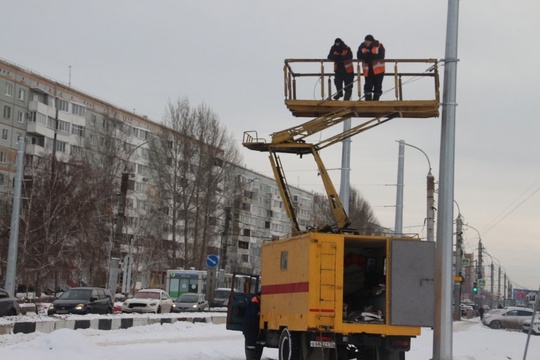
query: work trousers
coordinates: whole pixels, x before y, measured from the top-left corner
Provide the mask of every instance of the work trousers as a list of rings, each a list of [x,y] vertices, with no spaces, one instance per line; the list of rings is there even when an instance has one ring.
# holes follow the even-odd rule
[[[382,94],[382,84],[384,77],[384,73],[380,74],[369,74],[365,78],[364,91],[366,100],[371,100],[372,97],[374,100],[378,100]]]
[[[344,100],[350,100],[352,93],[353,86],[354,82],[354,73],[346,73],[337,72],[335,75],[334,82],[337,92],[336,97],[340,99],[343,95],[343,90],[345,90],[345,96]]]

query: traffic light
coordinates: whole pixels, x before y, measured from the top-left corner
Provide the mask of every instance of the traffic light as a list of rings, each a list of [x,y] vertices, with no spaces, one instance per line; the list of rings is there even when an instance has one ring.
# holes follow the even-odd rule
[[[473,285],[473,291],[476,295],[478,291],[477,283],[476,280]]]

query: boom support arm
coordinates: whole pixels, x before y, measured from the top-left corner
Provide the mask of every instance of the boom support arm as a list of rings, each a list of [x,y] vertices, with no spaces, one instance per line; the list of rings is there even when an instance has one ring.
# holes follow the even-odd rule
[[[288,144],[296,148],[301,153],[305,153],[310,152],[313,156],[317,165],[319,173],[322,179],[334,218],[336,222],[335,226],[330,225],[332,232],[337,232],[348,227],[351,222],[344,209],[343,205],[333,184],[321,158],[314,144]],[[291,222],[293,235],[301,233],[296,214],[296,209],[294,206],[290,192],[279,156],[277,155],[278,149],[274,149],[270,145],[270,160],[275,177],[277,181],[281,196],[284,201],[284,205],[288,216]]]

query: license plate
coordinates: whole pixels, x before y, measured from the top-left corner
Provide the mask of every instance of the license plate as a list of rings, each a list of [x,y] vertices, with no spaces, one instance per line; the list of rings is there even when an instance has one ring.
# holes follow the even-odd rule
[[[59,314],[66,314],[69,312],[66,310],[57,310],[56,313]]]
[[[310,341],[310,346],[316,348],[334,348],[336,347],[335,342],[323,341]]]

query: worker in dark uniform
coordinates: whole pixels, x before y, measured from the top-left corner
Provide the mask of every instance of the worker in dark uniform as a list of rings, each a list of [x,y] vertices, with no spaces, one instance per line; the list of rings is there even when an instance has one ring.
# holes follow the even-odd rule
[[[359,47],[357,54],[357,58],[362,61],[363,74],[365,79],[364,90],[365,96],[365,100],[369,101],[372,100],[378,100],[382,94],[382,83],[384,78],[385,68],[385,62],[383,61],[385,57],[385,49],[383,45],[371,35],[367,35],[364,42]]]
[[[245,339],[245,346],[246,360],[260,360],[261,356],[262,356],[263,346],[257,342],[259,336],[260,302],[260,294],[253,296],[246,309],[246,312],[243,321],[243,329],[242,329]]]
[[[336,38],[334,44],[331,48],[327,58],[334,61],[334,74],[335,72],[334,82],[337,92],[332,99],[337,100],[343,97],[343,88],[345,91],[344,96],[344,100],[350,100],[352,93],[354,78],[353,54],[351,50],[340,38]]]

